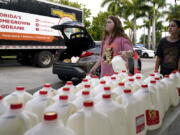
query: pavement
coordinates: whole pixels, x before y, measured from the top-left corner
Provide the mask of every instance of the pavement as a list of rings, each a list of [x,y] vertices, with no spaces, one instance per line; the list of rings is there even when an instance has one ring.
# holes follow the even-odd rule
[[[21,66],[20,64],[16,63],[10,63],[9,65],[5,65],[1,63],[0,68],[0,94],[5,95],[13,91],[17,85],[25,86],[26,90],[31,93],[33,93],[37,90],[41,88],[42,88],[43,84],[47,83],[51,83],[54,89],[60,88],[63,84],[56,75],[52,74],[52,67],[48,68],[39,68],[27,66]],[[164,118],[162,126],[159,129],[147,132],[147,135],[180,135],[180,104],[176,107],[171,107],[166,114]],[[148,62],[144,59],[142,59],[143,65],[142,73],[146,73],[147,74],[152,73],[155,59],[149,59]],[[8,70],[7,72],[7,68],[8,66]]]
[[[8,63],[2,64],[1,62],[0,69],[0,94],[5,95],[14,91],[16,86],[21,85],[19,86],[24,86],[28,92],[29,90],[30,94],[39,89],[46,83],[50,83],[56,88],[60,87],[62,84],[62,80],[61,82],[57,76],[58,75],[52,74],[52,67],[48,68],[39,68],[28,66],[23,66],[15,62],[10,62],[7,64]]]

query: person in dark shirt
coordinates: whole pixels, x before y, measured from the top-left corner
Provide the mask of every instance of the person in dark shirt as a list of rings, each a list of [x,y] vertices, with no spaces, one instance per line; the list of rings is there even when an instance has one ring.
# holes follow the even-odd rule
[[[157,54],[155,66],[155,71],[159,71],[158,70],[160,66],[160,73],[163,75],[169,75],[173,70],[177,70],[180,71],[180,20],[172,20],[169,25],[168,30],[170,34],[170,36],[165,37],[161,39],[159,45],[157,49],[156,56]]]

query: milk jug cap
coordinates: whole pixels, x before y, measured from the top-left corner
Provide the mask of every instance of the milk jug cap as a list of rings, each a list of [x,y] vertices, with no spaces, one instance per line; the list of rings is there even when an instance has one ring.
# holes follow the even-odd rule
[[[150,76],[155,76],[155,74],[150,74]]]
[[[11,104],[10,105],[10,109],[14,110],[19,109],[20,109],[24,106],[23,105],[22,103],[13,103]]]
[[[158,77],[156,77],[155,80],[160,80],[160,78]]]
[[[49,83],[45,83],[47,84],[44,84],[44,87],[49,88],[53,86]]]
[[[132,90],[131,92],[131,89],[124,89],[124,93],[129,94],[131,94]]]
[[[65,88],[64,86],[63,91],[70,91],[70,88],[66,87]]]
[[[169,78],[169,75],[165,75],[164,78]]]
[[[117,85],[121,86],[125,86],[124,82],[121,82]]]
[[[4,99],[3,98],[3,96],[0,96],[0,100]]]
[[[141,77],[139,76],[137,76],[136,79],[141,79]]]
[[[111,80],[116,80],[116,77],[111,77]]]
[[[104,87],[105,92],[106,91],[110,91],[110,87]]]
[[[101,79],[100,84],[105,84],[107,82],[103,80],[102,81]]]
[[[66,85],[73,85],[73,82],[72,81],[68,81],[67,80]]]
[[[61,100],[68,100],[68,96],[66,95],[60,95],[59,98]]]
[[[122,70],[123,73],[127,72],[125,71],[127,70]]]
[[[39,94],[42,95],[47,95],[49,93],[47,91],[43,90],[39,91]]]
[[[88,91],[82,91],[82,95],[89,95],[91,93]]]
[[[22,86],[17,86],[16,89],[16,91],[24,91],[26,89]]]
[[[151,80],[150,83],[155,84],[157,82],[155,80]]]
[[[90,77],[95,78],[99,78],[97,75],[93,75]]]
[[[128,80],[131,82],[133,82],[135,80],[132,78]]]
[[[56,120],[58,116],[56,112],[46,112],[44,115],[44,120],[49,121]]]
[[[148,88],[148,85],[141,85],[142,88]]]
[[[83,79],[82,82],[88,82],[88,79]]]
[[[110,99],[111,97],[111,95],[109,94],[103,94],[102,97],[104,99]]]
[[[114,72],[115,75],[118,75],[118,72]]]
[[[90,88],[90,86],[91,85],[87,84],[83,86],[86,88]]]
[[[93,107],[94,103],[93,101],[84,101],[83,104],[84,107]]]

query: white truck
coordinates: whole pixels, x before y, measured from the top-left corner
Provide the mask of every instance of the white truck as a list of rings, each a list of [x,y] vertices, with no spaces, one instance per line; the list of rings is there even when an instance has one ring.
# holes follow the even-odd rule
[[[5,56],[15,56],[18,62],[24,65],[34,65],[40,67],[47,67],[51,66],[54,60],[55,55],[62,50],[66,49],[66,48],[62,34],[58,31],[50,28],[55,25],[61,24],[67,21],[73,21],[82,22],[82,10],[75,8],[43,0],[0,0],[0,57]]]

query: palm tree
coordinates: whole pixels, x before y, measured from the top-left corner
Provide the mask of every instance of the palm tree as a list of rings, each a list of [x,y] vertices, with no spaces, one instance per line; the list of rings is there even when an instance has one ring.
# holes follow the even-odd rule
[[[108,12],[109,12],[113,15],[117,15],[119,11],[120,8],[121,10],[122,6],[120,2],[120,0],[103,0],[101,4],[101,7],[105,7],[103,6],[108,5]]]
[[[165,12],[169,15],[168,16],[166,20],[170,21],[171,20],[180,18],[180,5],[176,5],[176,7],[174,7],[174,6],[170,4],[169,6],[169,10]]]
[[[152,46],[155,51],[156,43],[156,28],[157,16],[159,12],[159,9],[165,7],[166,5],[166,0],[147,0],[147,2],[151,8],[153,14],[152,15],[152,38],[153,46]]]
[[[124,27],[125,31],[127,29],[129,29],[129,34],[128,34],[130,39],[131,39],[132,42],[133,36],[133,24],[132,20],[126,19],[124,22]]]
[[[127,18],[132,16],[133,17],[132,21],[133,19],[133,43],[136,44],[136,36],[137,22],[136,24],[137,19],[145,15],[144,10],[146,10],[147,6],[145,5],[145,1],[139,0],[103,0],[102,4],[100,5],[103,6],[108,5],[108,9],[112,11],[111,12],[113,11],[114,14],[119,15],[127,19]],[[115,8],[116,7],[118,8]]]

